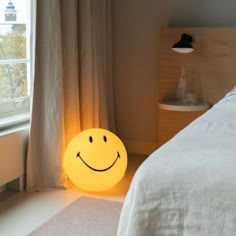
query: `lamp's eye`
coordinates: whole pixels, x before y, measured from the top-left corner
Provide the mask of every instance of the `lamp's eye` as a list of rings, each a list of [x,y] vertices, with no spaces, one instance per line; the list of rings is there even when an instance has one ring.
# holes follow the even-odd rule
[[[90,143],[94,142],[93,141],[93,139],[91,135],[89,138]]]
[[[107,137],[105,136],[103,136],[104,142],[107,142]]]

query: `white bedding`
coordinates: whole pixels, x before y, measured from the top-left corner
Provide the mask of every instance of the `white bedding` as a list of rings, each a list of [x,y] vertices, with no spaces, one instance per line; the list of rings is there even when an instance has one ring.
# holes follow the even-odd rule
[[[207,112],[183,130],[167,143],[153,153],[141,166],[136,173],[134,177],[124,203],[121,214],[118,230],[118,236],[150,236],[154,235],[161,236],[174,236],[178,235],[193,236],[232,236],[236,235],[236,90],[234,90]]]

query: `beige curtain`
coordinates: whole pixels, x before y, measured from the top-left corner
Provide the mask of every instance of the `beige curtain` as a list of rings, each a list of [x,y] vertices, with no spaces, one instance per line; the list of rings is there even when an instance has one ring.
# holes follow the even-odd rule
[[[112,61],[111,0],[39,0],[37,3],[36,26],[35,72],[35,77],[33,89],[32,112],[31,126],[29,140],[27,162],[27,183],[26,187],[27,191],[35,191],[62,188],[66,188],[66,177],[62,167],[64,150],[70,139],[80,131],[88,128],[97,127],[106,128],[114,132],[115,130],[112,73]]]

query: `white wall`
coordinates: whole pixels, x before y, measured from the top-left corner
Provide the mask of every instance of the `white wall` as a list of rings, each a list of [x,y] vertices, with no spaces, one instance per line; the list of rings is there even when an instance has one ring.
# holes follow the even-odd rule
[[[113,27],[114,31],[114,68],[115,86],[116,118],[118,134],[125,143],[128,152],[145,153],[150,154],[157,146],[157,112],[158,90],[158,66],[159,44],[159,30],[161,26],[166,26],[168,21],[167,1],[163,0],[159,1],[155,0],[114,0],[114,23]]]
[[[114,31],[114,56],[115,60],[114,65],[116,113],[116,119],[118,130],[118,134],[124,142],[129,152],[144,153],[148,154],[157,147],[157,134],[158,130],[157,123],[158,77],[159,33],[159,28],[162,26],[178,27],[191,26],[189,27],[220,26],[236,26],[236,19],[235,14],[236,4],[236,0],[170,0],[169,5],[167,0],[114,0],[114,23],[113,27]]]

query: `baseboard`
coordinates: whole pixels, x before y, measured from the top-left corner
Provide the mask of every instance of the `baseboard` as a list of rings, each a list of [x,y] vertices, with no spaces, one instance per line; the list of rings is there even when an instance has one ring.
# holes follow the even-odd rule
[[[2,185],[1,187],[0,185],[0,193],[6,190],[6,185]]]
[[[132,153],[139,154],[149,155],[158,148],[158,143],[156,142],[147,141],[137,140],[131,140],[123,139],[124,144],[128,153]]]
[[[7,184],[7,188],[8,190],[19,191],[23,191],[25,187],[25,176],[20,176],[20,177],[8,183]]]

